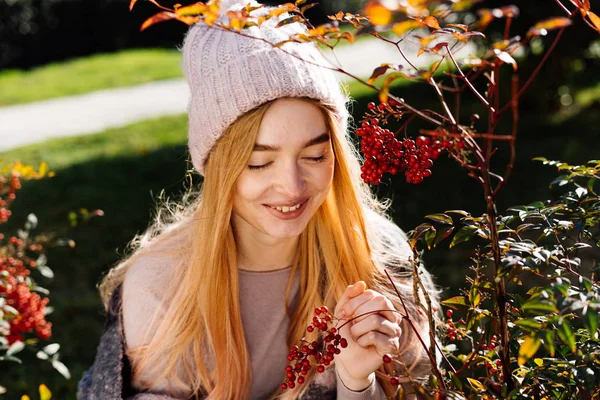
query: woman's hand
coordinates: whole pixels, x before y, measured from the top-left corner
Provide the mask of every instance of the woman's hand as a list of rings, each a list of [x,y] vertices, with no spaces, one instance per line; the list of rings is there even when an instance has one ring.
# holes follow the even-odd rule
[[[367,290],[366,285],[362,280],[348,287],[336,305],[334,314],[337,318],[342,319],[341,324],[350,319],[369,312],[373,313],[357,318],[346,324],[338,333],[348,341],[348,347],[342,350],[340,354],[335,357],[336,370],[345,386],[352,390],[359,391],[364,389],[370,385],[372,379],[371,375],[383,364],[383,355],[387,353],[397,353],[399,344],[399,338],[402,332],[400,325],[402,318],[400,314],[395,312],[386,312],[377,310],[395,310],[391,301],[381,294],[372,290]]]

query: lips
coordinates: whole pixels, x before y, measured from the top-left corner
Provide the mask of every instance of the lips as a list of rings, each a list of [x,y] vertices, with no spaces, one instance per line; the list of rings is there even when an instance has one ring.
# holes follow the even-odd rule
[[[285,205],[281,206],[279,205],[275,206],[264,204],[265,209],[272,215],[281,220],[290,220],[298,218],[304,211],[307,207],[308,199],[301,201],[301,203],[293,203],[290,205]],[[290,211],[290,207],[299,206],[295,209]],[[283,211],[284,207],[288,210],[287,212]],[[273,207],[281,208],[283,210],[279,210]]]

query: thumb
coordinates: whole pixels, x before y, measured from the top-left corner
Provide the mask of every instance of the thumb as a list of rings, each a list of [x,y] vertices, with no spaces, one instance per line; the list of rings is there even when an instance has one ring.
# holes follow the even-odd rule
[[[366,289],[366,283],[363,281],[359,281],[354,284],[348,286],[336,305],[334,314],[339,318],[343,318],[346,316],[340,314],[340,309],[351,299],[363,293]]]

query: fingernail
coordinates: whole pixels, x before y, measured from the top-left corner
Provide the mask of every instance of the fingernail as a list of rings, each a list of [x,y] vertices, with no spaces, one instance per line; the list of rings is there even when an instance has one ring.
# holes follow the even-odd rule
[[[342,319],[346,316],[346,314],[344,310],[341,310],[339,314],[339,318]]]

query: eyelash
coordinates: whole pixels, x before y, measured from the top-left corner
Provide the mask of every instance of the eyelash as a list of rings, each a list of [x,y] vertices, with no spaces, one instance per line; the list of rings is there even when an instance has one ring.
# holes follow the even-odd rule
[[[323,156],[317,157],[307,157],[306,159],[317,163],[322,162],[326,160],[326,156],[324,154]],[[249,165],[248,168],[250,170],[260,170],[264,169],[270,165],[272,163],[268,163],[263,165],[257,166]]]

